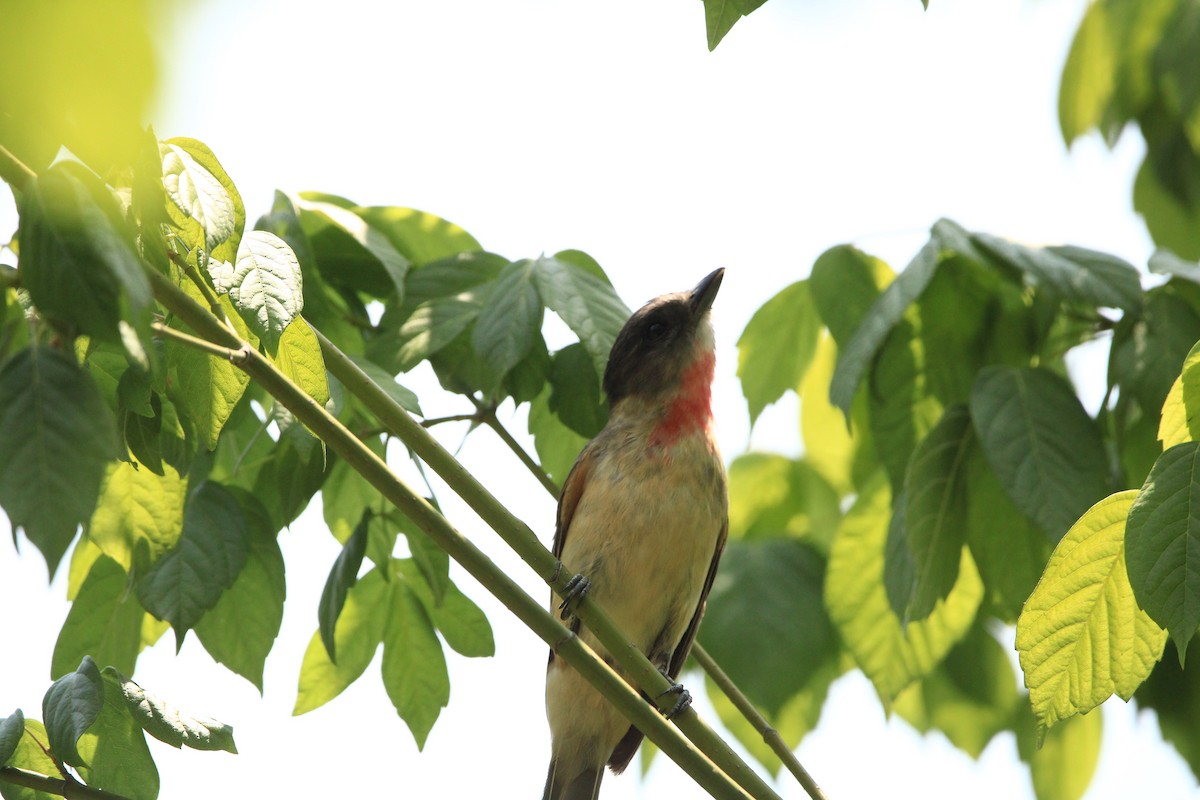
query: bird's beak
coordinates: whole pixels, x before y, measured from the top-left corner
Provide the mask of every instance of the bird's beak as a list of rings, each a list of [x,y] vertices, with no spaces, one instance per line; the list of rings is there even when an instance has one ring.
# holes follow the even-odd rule
[[[701,280],[692,291],[689,301],[692,319],[698,321],[711,307],[721,285],[725,269],[720,267]]]

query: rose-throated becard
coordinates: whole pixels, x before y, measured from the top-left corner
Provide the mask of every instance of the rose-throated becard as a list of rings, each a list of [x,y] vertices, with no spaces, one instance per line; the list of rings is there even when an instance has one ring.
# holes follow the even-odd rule
[[[711,392],[715,359],[710,309],[725,272],[719,268],[691,290],[659,296],[633,314],[614,341],[602,384],[611,408],[608,424],[581,452],[561,491],[553,553],[567,566],[580,572],[570,581],[561,608],[573,631],[611,664],[611,656],[569,611],[585,593],[609,614],[620,630],[674,682],[691,648],[727,535],[726,476],[712,427]],[[595,800],[606,763],[617,774],[628,765],[644,735],[552,650],[547,672],[546,703],[552,738],[552,756],[543,800]],[[689,702],[688,694],[676,685],[680,700],[672,714]]]

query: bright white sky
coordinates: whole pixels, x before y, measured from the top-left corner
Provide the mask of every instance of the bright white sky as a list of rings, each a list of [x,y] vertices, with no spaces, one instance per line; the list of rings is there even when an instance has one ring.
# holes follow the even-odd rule
[[[273,189],[333,191],[365,204],[408,205],[462,224],[488,248],[516,259],[574,246],[596,256],[631,307],[661,292],[685,288],[718,265],[729,269],[714,311],[720,345],[715,408],[727,459],[755,446],[795,454],[797,402],[791,398],[765,414],[752,437],[735,375],[735,340],[753,311],[783,286],[806,275],[817,254],[848,240],[902,268],[938,217],[1029,242],[1073,242],[1145,262],[1152,246],[1131,207],[1130,187],[1142,144],[1131,135],[1112,154],[1093,136],[1067,154],[1056,128],[1058,74],[1086,0],[934,0],[926,13],[917,0],[772,1],[738,25],[714,54],[705,48],[702,7],[696,0],[577,2],[470,0],[380,3],[217,0],[193,5],[161,44],[169,66],[164,100],[152,121],[161,136],[194,136],[210,145],[238,184],[252,221],[269,208]],[[541,790],[549,754],[541,691],[546,648],[464,575],[459,585],[488,611],[497,635],[497,657],[472,661],[450,654],[452,700],[420,754],[383,692],[376,667],[329,707],[291,719],[300,656],[314,630],[319,590],[337,550],[314,505],[281,539],[287,560],[289,597],[283,629],[267,667],[265,696],[212,661],[191,636],[176,659],[169,635],[138,662],[138,681],[181,707],[232,723],[242,756],[155,748],[165,797],[288,796],[535,797]],[[798,754],[833,800],[911,794],[931,798],[1032,796],[1011,735],[999,736],[975,763],[937,736],[921,737],[899,719],[887,722],[866,680],[856,673],[835,684],[818,731],[805,740]],[[0,715],[17,706],[38,717],[53,643],[66,610],[63,575],[47,590],[41,558],[23,542],[23,557],[0,535],[0,608],[8,609]],[[1105,750],[1088,799],[1199,795],[1191,772],[1159,736],[1154,718],[1116,702],[1105,707]],[[550,536],[553,504],[484,430],[471,437],[459,456],[532,526]],[[672,763],[660,757],[644,782],[634,775],[606,779],[603,798],[698,797],[700,793]],[[545,586],[444,491],[451,519],[539,597]],[[1103,372],[1086,362],[1075,377],[1095,390]],[[461,412],[428,393],[427,412]],[[10,203],[0,209],[0,230],[16,227]],[[799,786],[784,780],[783,797],[803,798]],[[456,447],[464,431],[444,429],[444,440]],[[428,392],[428,374],[408,382]]]

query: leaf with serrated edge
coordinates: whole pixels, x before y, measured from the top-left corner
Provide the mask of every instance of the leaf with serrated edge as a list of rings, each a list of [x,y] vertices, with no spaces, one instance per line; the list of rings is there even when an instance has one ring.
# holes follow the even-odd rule
[[[201,751],[225,751],[236,754],[237,750],[233,738],[232,727],[211,718],[186,714],[180,709],[143,688],[114,669],[106,668],[104,672],[105,676],[114,680],[120,685],[126,704],[142,728],[153,737],[178,749],[184,746]]]
[[[236,232],[236,203],[220,180],[185,148],[182,143],[161,142],[159,146],[163,164],[163,179],[168,197],[179,212],[198,223],[204,234],[204,248],[210,252],[223,242],[234,236]]]
[[[419,749],[423,749],[428,735],[441,711],[449,703],[450,685],[444,653],[423,605],[406,583],[400,582],[393,589],[384,640],[382,671],[384,686],[393,705],[412,733]]]
[[[394,562],[395,569],[421,601],[435,626],[452,649],[465,657],[489,657],[495,654],[495,646],[493,634],[488,618],[479,607],[458,589],[456,585],[448,581],[440,601],[435,600],[427,579],[413,559],[399,559]]]
[[[783,289],[759,308],[746,326],[738,340],[738,374],[749,409],[752,426],[765,407],[777,401],[786,391],[798,389],[814,357],[821,328],[821,321],[817,314],[807,280],[801,280]]]
[[[42,709],[51,751],[64,762],[73,766],[87,766],[77,749],[78,740],[96,720],[103,706],[103,688],[100,672],[91,657],[85,656],[76,670],[55,681],[43,697]]]
[[[1167,636],[1136,603],[1125,568],[1126,520],[1137,490],[1116,493],[1091,507],[1059,542],[1017,622],[1016,645],[1041,736],[1056,722],[1094,709],[1115,693],[1127,701],[1161,657]]]
[[[400,384],[383,368],[365,358],[351,355],[349,357],[368,377],[397,403],[408,412],[423,416],[417,395],[412,391]]]
[[[472,338],[472,345],[479,357],[490,365],[497,380],[501,379],[510,369],[526,355],[533,343],[534,335],[540,328],[541,314],[541,303],[532,281],[533,269],[531,262],[521,261],[506,266],[494,283],[476,320]]]
[[[1130,510],[1127,523],[1125,559],[1129,577],[1137,603],[1157,623],[1168,630],[1179,652],[1181,665],[1185,659],[1187,645],[1200,625],[1200,442],[1187,442],[1169,449],[1158,458]]]
[[[970,629],[983,595],[983,586],[972,560],[964,549],[957,583],[946,599],[939,602],[928,618],[904,626],[890,607],[883,581],[884,557],[892,500],[885,476],[878,472],[864,487],[835,535],[826,574],[825,600],[830,616],[849,650],[872,683],[886,707],[907,685],[929,673],[956,642]]]
[[[302,318],[296,318],[285,329],[279,341],[278,351],[275,358],[276,364],[283,373],[319,404],[323,406],[329,401],[329,386],[325,367],[318,339],[307,321]]]
[[[7,513],[14,529],[23,528],[28,538],[42,551],[52,575],[82,522],[86,521],[95,508],[106,463],[118,451],[114,418],[90,377],[80,369],[71,356],[43,346],[32,346],[14,356],[0,367],[0,505]]]
[[[89,787],[101,789],[130,800],[156,800],[160,787],[159,775],[142,729],[128,707],[116,671],[106,667],[102,677],[103,693],[103,707],[94,724],[80,738],[78,745],[80,753],[87,761],[87,766],[80,769],[80,774]]]
[[[394,287],[398,298],[404,297],[405,279],[410,266],[409,260],[396,249],[386,234],[353,211],[330,202],[305,199],[300,197],[292,197],[292,202],[297,209],[319,215],[349,236],[378,262]]]
[[[247,323],[262,339],[269,351],[273,351],[275,345],[289,324],[300,315],[303,305],[302,279],[300,266],[295,254],[287,243],[274,234],[264,231],[249,231],[242,240],[228,285],[216,287],[228,292],[238,312]]]
[[[336,650],[339,659],[337,665],[332,662],[318,632],[314,632],[301,663],[298,692],[293,715],[299,715],[318,708],[337,696],[360,676],[372,660],[383,638],[389,615],[390,596],[396,584],[385,580],[379,570],[373,570],[361,577],[349,591],[335,629]]]

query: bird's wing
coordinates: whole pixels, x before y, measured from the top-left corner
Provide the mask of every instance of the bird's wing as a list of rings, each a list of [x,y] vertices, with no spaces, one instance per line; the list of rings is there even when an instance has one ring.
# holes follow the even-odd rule
[[[592,458],[593,447],[590,442],[581,452],[568,475],[561,492],[558,507],[556,529],[553,546],[553,553],[556,558],[561,558],[567,533],[576,508],[583,493]]]
[[[711,589],[722,553],[726,543],[728,532],[728,519],[723,522],[696,609],[690,622],[679,644],[672,655],[669,666],[668,673],[672,679],[677,678],[686,660],[694,641],[705,607],[707,597]]]

